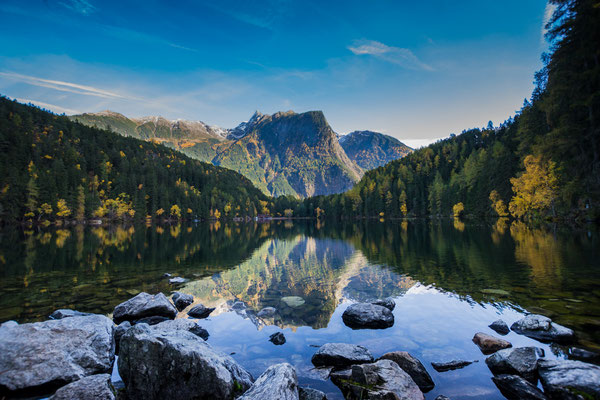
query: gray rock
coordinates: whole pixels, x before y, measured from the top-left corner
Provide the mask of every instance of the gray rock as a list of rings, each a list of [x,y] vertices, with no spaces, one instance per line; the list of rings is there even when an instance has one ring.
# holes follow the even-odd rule
[[[538,362],[538,371],[542,385],[547,396],[553,399],[579,399],[600,398],[600,366],[595,365],[579,361],[565,360],[552,360],[540,359]]]
[[[493,381],[503,395],[510,400],[547,400],[546,396],[535,386],[523,378],[517,375],[500,375],[492,377]]]
[[[544,356],[544,351],[536,347],[520,347],[501,350],[492,355],[485,360],[486,364],[493,374],[497,375],[499,374],[518,375],[533,383],[537,382],[537,363],[539,358]]]
[[[299,395],[299,400],[327,400],[327,397],[324,392],[321,391],[316,389],[299,387],[298,389]]]
[[[395,302],[392,297],[387,297],[389,298],[381,299],[377,300],[371,303],[372,304],[382,306],[387,308],[391,311],[393,311],[395,307]]]
[[[214,308],[208,308],[201,304],[200,304],[196,306],[195,306],[188,311],[188,316],[195,318],[202,319],[207,317],[216,309]]]
[[[246,309],[246,304],[242,301],[236,301],[231,305],[232,310],[242,310]]]
[[[269,341],[276,345],[282,345],[286,343],[286,339],[283,333],[279,332],[273,333],[275,334],[270,335]]]
[[[262,309],[257,313],[257,315],[258,317],[263,318],[269,318],[273,317],[276,313],[277,312],[276,308],[272,307],[266,307]]]
[[[333,383],[337,385],[338,386],[340,386],[341,382],[345,381],[350,379],[352,375],[352,369],[350,368],[345,368],[347,369],[338,370],[334,370],[330,372],[329,377]]]
[[[118,368],[126,388],[126,393],[129,398],[150,400],[155,399],[191,399],[206,398],[229,399],[249,388],[252,383],[252,376],[230,357],[214,350],[204,340],[185,330],[162,329],[159,325],[153,327],[143,324],[132,327],[121,338]]]
[[[294,367],[287,363],[281,363],[269,367],[252,385],[248,391],[237,400],[299,400],[297,375]]]
[[[508,326],[505,321],[504,321],[500,319],[495,321],[489,325],[490,328],[495,331],[499,334],[504,335],[508,334],[510,332],[510,328]]]
[[[342,367],[354,364],[369,363],[374,361],[373,357],[367,348],[362,346],[343,343],[327,343],[320,347],[312,357],[311,361],[316,366],[331,366]]]
[[[344,312],[342,316],[343,322],[348,326],[354,329],[363,329],[367,328],[374,329],[382,329],[390,327],[394,324],[394,317],[391,311],[387,308],[379,305],[364,303],[356,303],[349,306]]]
[[[577,348],[574,347],[569,350],[569,359],[575,359],[583,361],[594,362],[600,361],[600,354],[595,352],[590,351],[585,349]]]
[[[163,316],[171,319],[175,318],[177,311],[171,302],[161,292],[155,295],[151,295],[142,291],[140,294],[116,306],[113,312],[113,320],[118,324],[126,320],[132,322],[146,317],[155,316]]]
[[[479,348],[485,355],[491,354],[499,350],[508,348],[513,347],[511,343],[505,340],[480,332],[475,334],[472,340]]]
[[[380,360],[375,363],[370,364],[352,365],[352,373],[349,380],[340,382],[340,387],[346,399],[389,399],[412,400],[422,400],[425,398],[419,388],[409,375],[405,372],[394,362],[390,360]]]
[[[138,324],[143,323],[150,325],[154,325],[167,321],[171,320],[172,319],[162,316],[152,316],[148,317],[142,318],[133,322],[134,324]]]
[[[442,395],[438,395],[434,400],[449,400],[451,399],[446,396]]]
[[[186,294],[179,292],[175,292],[172,297],[172,299],[178,311],[181,311],[193,303],[194,299],[193,295]]]
[[[402,370],[409,374],[411,377],[423,392],[427,392],[433,389],[435,385],[431,377],[421,362],[407,352],[401,351],[387,353],[380,357],[379,360],[384,359],[390,360],[396,362]]]
[[[119,346],[120,340],[123,334],[132,326],[130,322],[128,321],[124,321],[116,327],[114,331],[115,353],[118,354],[119,350]]]
[[[41,389],[52,389],[93,374],[109,372],[114,362],[114,323],[105,316],[92,315],[72,318],[24,324],[14,324],[6,323],[0,326],[0,392],[7,391],[32,392]]]
[[[451,360],[453,361],[438,363],[432,362],[431,364],[436,371],[441,372],[463,368],[475,362],[478,362],[478,360],[469,361],[463,360]]]
[[[209,335],[208,331],[200,326],[197,322],[187,319],[178,319],[174,320],[168,320],[160,323],[151,327],[156,330],[163,330],[167,331],[172,330],[180,330],[187,331],[197,336],[198,336],[204,340],[208,339]]]
[[[70,309],[59,309],[50,314],[49,318],[52,319],[61,319],[69,317],[79,316],[83,316],[94,315],[91,313],[85,313]]]
[[[574,332],[570,329],[558,324],[552,322],[551,319],[541,315],[534,314],[530,314],[514,323],[510,328],[517,333],[536,339],[543,341],[551,341],[567,343],[574,340]]]
[[[170,284],[181,284],[187,282],[187,279],[180,277],[172,277],[174,278],[170,278],[169,281]]]
[[[111,382],[111,376],[108,374],[98,374],[85,377],[60,388],[56,392],[49,400],[114,400],[116,397]]]

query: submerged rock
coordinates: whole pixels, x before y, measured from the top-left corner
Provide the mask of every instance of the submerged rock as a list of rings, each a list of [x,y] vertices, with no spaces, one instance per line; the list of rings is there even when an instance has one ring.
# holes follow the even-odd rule
[[[301,297],[297,296],[288,296],[281,298],[281,301],[285,303],[288,306],[292,308],[296,308],[301,306],[305,304],[305,300]]]
[[[499,350],[508,348],[513,347],[511,343],[505,340],[480,332],[475,334],[472,340],[479,348],[483,354],[487,355],[495,352]]]
[[[282,345],[286,343],[286,339],[283,333],[279,332],[273,333],[275,334],[270,335],[269,341],[276,345]]]
[[[394,362],[390,360],[380,360],[374,363],[358,365],[353,365],[351,375],[348,380],[339,381],[339,386],[343,393],[346,399],[391,399],[414,400],[423,400],[424,396],[417,385],[408,374],[404,371]]]
[[[492,355],[485,360],[486,364],[493,374],[499,374],[518,375],[533,383],[537,382],[537,363],[539,358],[544,356],[544,351],[536,347],[522,347],[518,348],[514,348],[501,350]]]
[[[569,350],[569,358],[584,361],[592,362],[596,362],[600,361],[600,354],[595,352],[590,351],[585,349],[577,348],[574,347]]]
[[[257,314],[258,317],[263,318],[269,318],[273,317],[276,313],[277,312],[276,308],[272,307],[264,307],[264,308],[260,310]]]
[[[115,353],[118,354],[119,350],[119,346],[120,340],[123,334],[132,326],[130,322],[128,321],[124,321],[116,327],[114,331]]]
[[[7,323],[0,325],[0,391],[10,391],[33,392],[37,390],[49,390],[69,383],[89,375],[107,372],[111,370],[114,360],[114,339],[113,335],[114,325],[110,319],[101,315],[85,316],[25,324]]]
[[[178,311],[181,311],[193,303],[194,299],[192,295],[179,292],[175,292],[172,297],[172,299]]]
[[[201,304],[195,306],[188,311],[188,316],[195,318],[202,319],[203,319],[209,316],[215,309],[216,308],[208,308]]]
[[[297,376],[294,367],[287,363],[282,363],[270,366],[238,400],[299,400]]]
[[[249,388],[252,383],[252,376],[230,357],[214,350],[202,339],[186,330],[164,329],[159,326],[151,327],[142,323],[129,329],[122,337],[118,368],[126,388],[128,398],[149,400],[156,399],[191,399],[204,398],[229,399]]]
[[[362,346],[343,343],[327,343],[320,347],[312,357],[311,361],[316,366],[329,366],[342,367],[354,364],[369,363],[374,360],[368,349]]]
[[[118,324],[126,320],[132,322],[146,317],[155,316],[162,316],[173,320],[177,314],[177,310],[164,294],[160,293],[153,295],[143,292],[141,292],[136,296],[116,306],[113,312],[113,320]]]
[[[492,377],[493,381],[503,395],[510,400],[547,400],[546,396],[535,386],[523,378],[517,375],[500,375]]]
[[[536,339],[544,341],[569,342],[574,341],[574,332],[570,329],[558,324],[552,322],[551,318],[536,314],[530,314],[514,323],[510,328],[517,333]]]
[[[390,327],[394,324],[394,317],[391,311],[387,308],[379,305],[364,303],[357,303],[349,306],[344,312],[342,316],[343,322],[348,326],[354,329],[362,329],[366,328],[377,329],[384,329]]]
[[[489,325],[490,328],[495,331],[499,334],[504,335],[508,334],[510,332],[510,328],[508,326],[505,321],[504,321],[500,319],[495,321]]]
[[[478,360],[469,361],[463,360],[453,360],[448,362],[438,363],[432,362],[431,364],[436,371],[441,372],[463,368],[473,363],[478,362]]]
[[[174,278],[170,278],[169,281],[170,284],[181,284],[187,282],[187,279],[180,277],[172,277]]]
[[[56,392],[49,400],[113,400],[116,398],[114,389],[111,383],[111,376],[108,374],[98,374],[85,377],[60,388]]]
[[[449,400],[451,399],[446,396],[442,395],[438,395],[434,400]]]
[[[59,309],[50,314],[49,317],[51,319],[55,319],[53,320],[61,319],[69,317],[82,316],[86,316],[93,315],[92,313],[88,313],[76,311],[77,310],[67,309]]]
[[[390,360],[396,362],[402,370],[409,374],[411,377],[423,392],[427,392],[433,389],[435,385],[431,377],[421,362],[407,352],[401,351],[387,353],[380,357],[379,360],[384,359]]]
[[[391,311],[393,311],[395,307],[395,302],[392,297],[387,297],[389,298],[381,299],[377,300],[371,303],[372,304],[382,306],[387,308]]]
[[[327,397],[324,392],[321,391],[316,389],[299,387],[298,390],[299,396],[299,400],[327,400]]]
[[[542,385],[547,396],[554,399],[577,399],[600,398],[600,366],[595,365],[579,361],[565,360],[552,360],[540,359],[538,362],[538,371]]]

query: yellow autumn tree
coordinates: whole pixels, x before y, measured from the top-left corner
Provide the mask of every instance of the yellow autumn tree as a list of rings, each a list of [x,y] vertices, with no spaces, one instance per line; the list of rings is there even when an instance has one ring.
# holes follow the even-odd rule
[[[170,214],[173,218],[180,219],[181,217],[181,211],[180,207],[176,204],[170,208]]]
[[[496,190],[492,190],[492,192],[490,192],[489,198],[491,203],[491,207],[494,212],[500,217],[505,217],[509,216],[507,207],[503,200],[501,198],[499,194]]]
[[[512,189],[515,194],[512,198],[509,204],[509,210],[511,214],[517,218],[531,217],[535,214],[541,214],[551,210],[554,214],[554,203],[557,197],[558,183],[555,164],[552,160],[545,161],[539,156],[528,155],[524,160],[525,171],[519,177],[511,178]]]
[[[66,200],[60,198],[57,202],[57,210],[56,214],[58,217],[65,218],[70,216],[71,214],[71,210],[68,206]]]
[[[464,205],[461,201],[453,206],[453,215],[455,218],[459,218],[463,216],[464,212]]]

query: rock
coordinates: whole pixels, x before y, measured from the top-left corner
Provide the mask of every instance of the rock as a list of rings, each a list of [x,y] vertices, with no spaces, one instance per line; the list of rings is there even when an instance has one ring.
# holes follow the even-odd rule
[[[350,379],[352,375],[352,369],[350,368],[345,368],[347,369],[335,370],[335,369],[330,372],[329,377],[334,384],[338,386],[340,386],[341,382],[345,381]]]
[[[301,297],[297,296],[287,296],[282,298],[281,297],[281,301],[285,303],[288,306],[292,308],[297,308],[305,304],[305,300]]]
[[[316,366],[329,366],[342,367],[354,364],[369,363],[374,361],[373,357],[367,348],[362,346],[343,343],[327,343],[320,347],[312,357],[311,361]]]
[[[187,319],[178,319],[174,320],[168,320],[160,323],[151,327],[156,330],[163,330],[167,331],[172,330],[180,330],[187,331],[203,339],[203,340],[207,340],[209,336],[208,331],[200,326],[197,322]]]
[[[409,375],[405,372],[394,362],[390,360],[380,360],[374,363],[358,365],[353,365],[350,379],[345,381],[340,381],[340,387],[346,399],[390,399],[413,400],[422,400],[425,398],[419,388]]]
[[[387,308],[391,311],[393,311],[395,307],[395,301],[390,297],[389,297],[385,299],[380,299],[373,302],[371,304],[382,306]]]
[[[170,284],[181,284],[187,282],[187,279],[180,277],[172,277],[174,278],[170,278],[169,281]]]
[[[49,400],[114,400],[116,397],[111,382],[111,376],[108,374],[98,374],[85,377],[60,388],[56,392]]]
[[[287,363],[281,363],[269,367],[254,383],[245,394],[237,399],[239,400],[299,400],[297,376],[294,367]]]
[[[163,276],[163,278],[169,278],[173,275],[169,273],[168,273],[164,273]]]
[[[276,308],[272,307],[266,307],[262,309],[257,313],[257,315],[258,317],[263,318],[269,318],[273,317],[276,313],[277,312]]]
[[[469,361],[463,360],[452,360],[452,361],[440,363],[436,363],[432,362],[431,364],[436,371],[441,372],[463,368],[475,362],[478,362],[478,360]]]
[[[357,303],[349,306],[344,312],[342,316],[343,322],[348,326],[354,329],[362,329],[366,328],[377,329],[382,329],[390,327],[394,324],[394,317],[392,313],[388,308],[378,305],[363,303]]]
[[[193,295],[186,294],[179,292],[175,292],[172,297],[172,299],[178,311],[181,311],[193,303],[194,299]]]
[[[506,375],[505,374],[492,377],[493,381],[503,395],[510,400],[547,400],[546,396],[535,386],[523,378],[517,375]]]
[[[196,306],[195,306],[188,311],[188,316],[195,318],[202,319],[207,317],[216,309],[214,308],[208,308],[201,304],[200,304]]]
[[[509,296],[510,294],[511,293],[505,290],[499,289],[486,288],[488,289],[483,289],[482,288],[481,293],[491,295],[495,295],[503,297]]]
[[[299,400],[327,400],[327,396],[321,391],[316,389],[299,387],[298,390],[299,396]]]
[[[70,309],[59,309],[50,314],[48,318],[56,320],[70,317],[79,316],[83,316],[94,315],[91,313],[85,313]]]
[[[126,388],[126,393],[129,398],[150,400],[155,399],[189,399],[206,398],[229,399],[249,388],[252,383],[252,376],[229,356],[219,353],[199,337],[185,330],[164,329],[157,325],[153,327],[140,323],[128,330],[121,339],[118,369]]]
[[[600,361],[600,354],[587,350],[579,348],[573,348],[569,349],[569,358],[572,359],[578,359],[576,360],[595,362]]]
[[[499,350],[508,348],[513,347],[511,343],[505,340],[480,332],[475,334],[472,340],[479,348],[485,355],[491,354]]]
[[[154,316],[163,316],[172,319],[174,319],[177,313],[176,309],[170,301],[161,292],[155,295],[151,295],[142,291],[136,296],[116,306],[113,312],[113,320],[118,324],[126,320],[132,322],[145,317]]]
[[[446,396],[442,395],[438,395],[434,400],[449,400],[451,399]]]
[[[407,352],[400,351],[386,353],[378,359],[385,359],[393,361],[399,365],[402,370],[409,374],[414,381],[424,393],[433,389],[435,385],[431,377],[421,362]]]
[[[547,396],[553,399],[577,399],[600,398],[600,366],[595,365],[579,361],[567,360],[554,360],[540,359],[538,362],[538,371],[542,385]]]
[[[490,328],[495,331],[499,334],[504,335],[509,334],[510,330],[507,324],[502,320],[500,319],[493,322],[493,323],[489,325]]]
[[[233,303],[231,307],[232,310],[244,310],[246,309],[246,305],[243,301],[239,301],[239,300]]]
[[[514,375],[518,375],[533,383],[537,382],[537,363],[539,358],[544,356],[544,351],[536,347],[521,347],[501,350],[492,355],[485,360],[488,367],[494,375],[503,374]]]
[[[162,316],[151,316],[149,317],[142,318],[133,322],[135,323],[133,324],[137,324],[144,323],[150,325],[154,325],[167,321],[171,320],[172,319]]]
[[[269,341],[276,345],[281,345],[285,344],[286,340],[286,339],[283,333],[279,332],[277,332],[271,335]]]
[[[530,314],[514,323],[510,328],[517,333],[536,339],[544,341],[553,341],[566,343],[574,340],[574,332],[570,329],[558,324],[552,322],[550,318],[536,314]]]
[[[119,350],[119,346],[120,340],[123,334],[132,326],[130,322],[128,321],[124,321],[116,327],[114,331],[115,353],[118,354]]]
[[[71,318],[33,323],[21,324],[5,323],[0,326],[0,392],[9,391],[34,392],[38,390],[49,390],[93,374],[109,372],[114,362],[114,339],[113,335],[114,323],[103,315],[91,315]]]

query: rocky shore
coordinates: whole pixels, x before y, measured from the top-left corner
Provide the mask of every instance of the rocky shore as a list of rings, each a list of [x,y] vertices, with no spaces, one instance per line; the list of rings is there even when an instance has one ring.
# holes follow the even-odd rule
[[[272,364],[256,379],[229,355],[224,354],[207,343],[209,333],[197,321],[209,316],[213,310],[195,302],[192,296],[176,292],[171,299],[160,293],[153,295],[143,292],[115,307],[111,317],[68,310],[56,310],[47,321],[22,324],[11,321],[0,324],[0,399],[30,396],[48,396],[52,399],[167,399],[322,400],[327,398],[325,394],[313,388],[299,386],[296,369],[288,363]],[[516,347],[506,340],[483,332],[477,332],[472,341],[486,357],[485,363],[493,375],[492,380],[507,399],[600,399],[600,367],[584,361],[547,359],[543,350],[534,346]],[[311,363],[338,387],[346,399],[421,399],[437,385],[421,361],[402,349],[374,357],[368,348],[350,343],[325,343],[312,354]],[[543,341],[569,343],[576,342],[574,332],[541,315],[529,314],[509,327],[502,320],[491,322],[490,328],[501,335],[513,332]],[[368,303],[357,303],[348,307],[341,318],[351,329],[384,329],[394,324],[393,310],[395,305],[391,298]],[[439,373],[468,366],[478,360],[441,360],[431,365]],[[110,380],[115,361],[123,386],[115,388]],[[278,312],[272,306],[257,312],[258,318],[269,318]],[[286,344],[285,336],[278,331],[268,339],[276,345]],[[596,354],[572,347],[572,353],[595,360]],[[179,318],[183,309],[188,309],[187,315],[195,319]],[[440,395],[435,400],[448,399]]]

